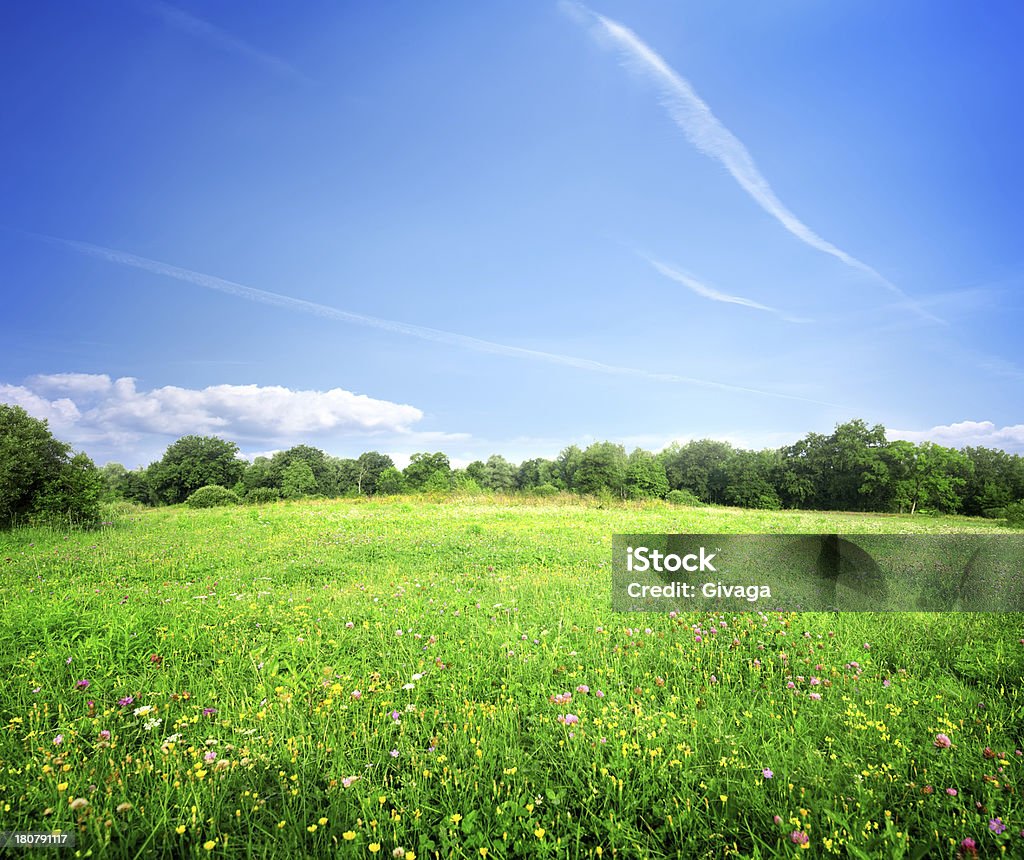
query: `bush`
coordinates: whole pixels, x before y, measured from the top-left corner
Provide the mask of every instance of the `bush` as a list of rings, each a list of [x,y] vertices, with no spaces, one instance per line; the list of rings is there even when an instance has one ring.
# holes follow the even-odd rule
[[[245,501],[250,503],[259,504],[274,502],[281,498],[281,494],[276,488],[268,487],[257,487],[248,491],[245,496]]]
[[[666,501],[673,505],[694,507],[703,506],[703,502],[688,490],[678,489],[670,491],[666,496]]]
[[[561,492],[557,487],[550,483],[546,483],[535,487],[529,491],[530,495],[543,498],[549,498],[557,495]]]
[[[233,491],[218,485],[207,485],[196,490],[186,499],[185,504],[193,508],[208,508],[217,506],[236,505],[240,503],[238,495]]]
[[[1004,510],[1004,515],[1008,525],[1015,528],[1024,528],[1024,499],[1007,505]]]

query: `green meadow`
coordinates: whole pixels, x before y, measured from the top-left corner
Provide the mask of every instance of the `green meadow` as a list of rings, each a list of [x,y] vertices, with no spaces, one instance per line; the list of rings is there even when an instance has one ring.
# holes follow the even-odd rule
[[[610,609],[611,549],[613,533],[897,533],[995,530],[991,522],[958,518],[777,512],[558,499],[389,497],[218,508],[112,509],[98,531],[19,529],[0,535],[0,830],[73,832],[77,845],[58,856],[503,858],[508,857],[885,857],[1024,856],[1024,621],[1018,614],[616,613]]]

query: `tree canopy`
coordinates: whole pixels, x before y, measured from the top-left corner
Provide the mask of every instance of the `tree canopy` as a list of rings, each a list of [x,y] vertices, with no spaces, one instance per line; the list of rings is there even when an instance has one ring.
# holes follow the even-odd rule
[[[0,404],[0,527],[8,527],[19,520],[89,524],[99,520],[99,503],[105,487],[104,480],[90,458],[83,453],[74,453],[69,445],[56,439],[49,430],[47,422],[31,417],[22,407]]]

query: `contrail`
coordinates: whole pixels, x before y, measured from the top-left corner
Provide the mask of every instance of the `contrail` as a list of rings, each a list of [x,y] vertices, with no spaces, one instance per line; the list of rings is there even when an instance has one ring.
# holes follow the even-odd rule
[[[780,310],[743,297],[727,294],[706,285],[695,278],[690,273],[673,268],[651,258],[645,258],[650,265],[663,275],[683,285],[696,294],[713,301],[734,304],[774,314],[786,321],[796,323],[805,323],[811,321],[804,318],[793,317]]]
[[[910,302],[913,310],[920,316],[933,322],[946,322],[913,303],[903,291],[872,267],[856,258],[819,236],[802,222],[781,202],[757,167],[751,155],[742,142],[718,119],[685,78],[681,76],[656,52],[624,25],[590,10],[585,5],[572,3],[563,5],[576,20],[595,22],[599,25],[598,33],[610,38],[627,65],[652,80],[659,92],[663,106],[688,139],[699,151],[721,163],[738,183],[763,209],[780,222],[785,229],[808,245],[838,259],[848,266],[872,277],[893,293]]]
[[[578,357],[511,346],[437,329],[360,314],[247,286],[214,276],[98,245],[39,234],[27,234],[106,261],[139,269],[252,301],[348,323],[382,330],[430,341],[488,353],[538,361],[611,375],[628,376],[669,383],[685,384],[720,390],[752,394],[842,408],[839,404],[789,394],[678,375],[612,365]]]
[[[162,0],[149,0],[145,6],[173,26],[192,36],[202,39],[222,49],[244,56],[261,64],[280,75],[309,83],[309,79],[285,60],[262,51],[230,33],[214,25]]]

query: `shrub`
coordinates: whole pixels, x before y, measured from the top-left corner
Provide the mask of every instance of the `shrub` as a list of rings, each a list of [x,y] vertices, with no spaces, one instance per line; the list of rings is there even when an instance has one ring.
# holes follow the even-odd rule
[[[248,491],[245,496],[245,501],[250,503],[259,504],[267,503],[276,501],[280,499],[281,495],[278,489],[270,487],[257,487]]]
[[[186,499],[185,504],[193,508],[206,508],[218,506],[235,505],[241,503],[238,495],[233,491],[218,485],[207,485],[196,490]]]
[[[1007,505],[1004,510],[1004,515],[1008,525],[1015,528],[1024,528],[1024,499]]]
[[[550,483],[546,483],[535,487],[530,490],[530,494],[537,497],[548,498],[558,495],[560,491],[557,487]]]
[[[674,505],[695,507],[704,505],[690,490],[676,489],[670,491],[666,496],[666,501]]]

